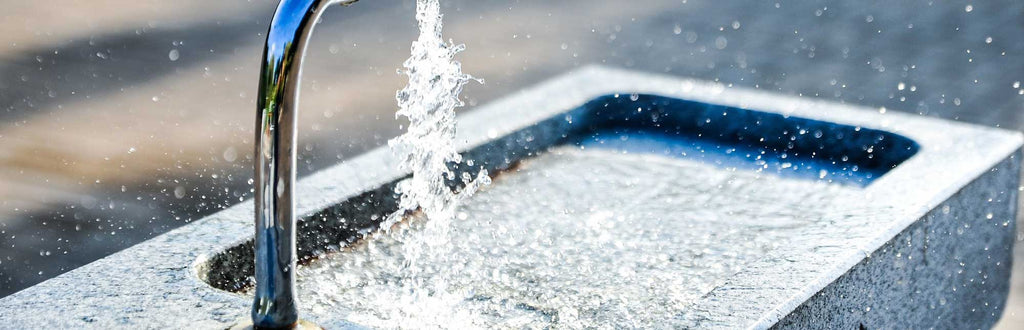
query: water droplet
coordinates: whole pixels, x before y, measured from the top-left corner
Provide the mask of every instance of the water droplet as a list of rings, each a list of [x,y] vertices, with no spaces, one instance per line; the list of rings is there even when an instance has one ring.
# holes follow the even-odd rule
[[[224,150],[224,151],[222,155],[223,159],[228,162],[234,162],[237,158],[237,152],[235,148],[233,147],[229,147]]]
[[[965,6],[965,12],[972,12],[974,8],[973,5],[968,4],[968,5]]]
[[[716,38],[715,43],[715,47],[720,50],[726,48],[728,44],[727,40],[724,36],[720,36]]]
[[[680,25],[676,24],[673,29],[673,33],[676,35],[678,35],[682,33],[682,29]]]
[[[180,55],[179,51],[176,49],[172,49],[168,54],[168,58],[172,61],[176,61],[179,59]]]
[[[697,33],[692,31],[688,31],[687,33],[686,31],[686,42],[689,43],[695,43],[698,39],[698,35]]]

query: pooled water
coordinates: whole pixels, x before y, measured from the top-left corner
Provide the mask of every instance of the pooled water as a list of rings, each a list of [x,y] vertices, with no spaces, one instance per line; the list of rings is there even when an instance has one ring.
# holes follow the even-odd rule
[[[427,233],[425,226],[434,221],[415,217],[389,232],[382,232],[300,269],[297,276],[301,299],[313,315],[340,317],[359,324],[384,328],[432,327],[453,328],[607,328],[669,326],[688,306],[749,264],[786,245],[810,227],[835,226],[837,200],[849,200],[861,191],[857,188],[725,169],[689,160],[566,146],[524,161],[516,170],[498,176],[494,183],[463,203],[450,227],[450,239],[445,244],[411,254],[406,244]],[[444,290],[422,291],[424,287]]]

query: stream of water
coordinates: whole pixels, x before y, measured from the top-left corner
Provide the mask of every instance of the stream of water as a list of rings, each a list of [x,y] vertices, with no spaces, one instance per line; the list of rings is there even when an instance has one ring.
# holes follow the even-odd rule
[[[442,17],[439,0],[417,0],[416,8],[419,36],[412,44],[410,57],[404,62],[402,72],[409,77],[408,85],[397,93],[396,97],[399,107],[396,117],[409,119],[405,133],[388,142],[401,161],[400,168],[412,172],[412,177],[399,183],[396,189],[400,196],[399,208],[380,226],[386,233],[397,227],[400,233],[407,230],[408,224],[398,224],[404,219],[416,213],[429,220],[418,226],[419,235],[395,235],[409,261],[399,265],[402,273],[409,277],[402,284],[405,301],[399,304],[410,305],[445,297],[449,290],[448,277],[433,277],[428,280],[422,275],[432,272],[415,261],[442,248],[450,242],[450,232],[457,207],[461,201],[469,197],[481,186],[491,182],[486,170],[480,171],[475,179],[471,177],[456,178],[449,166],[462,161],[455,144],[456,128],[455,109],[464,104],[458,97],[466,83],[475,79],[461,70],[461,65],[454,57],[464,49],[464,45],[445,41],[442,36]],[[453,191],[446,182],[451,180],[461,180],[466,186],[460,191]],[[431,267],[443,266],[444,262]]]
[[[461,162],[461,155],[457,152],[455,144],[455,108],[463,105],[459,95],[464,85],[475,78],[462,72],[460,63],[453,57],[464,49],[464,45],[445,42],[442,37],[442,19],[439,0],[418,0],[416,18],[419,28],[419,38],[412,44],[411,55],[404,63],[404,72],[409,78],[409,84],[396,94],[399,108],[396,117],[405,117],[409,122],[406,132],[388,143],[401,160],[400,168],[412,172],[412,177],[400,183],[397,189],[401,196],[400,208],[381,227],[386,229],[407,215],[421,210],[431,221],[427,231],[434,237],[423,242],[432,246],[447,242],[447,229],[460,199],[470,195],[481,185],[488,181],[486,170],[481,172],[474,182],[469,177],[459,178],[468,184],[462,192],[455,192],[446,184],[446,180],[456,179],[448,164]]]

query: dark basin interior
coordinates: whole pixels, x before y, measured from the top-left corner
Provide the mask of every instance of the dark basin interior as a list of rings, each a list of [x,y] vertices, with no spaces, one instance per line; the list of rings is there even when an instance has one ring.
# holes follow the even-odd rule
[[[512,168],[519,162],[555,146],[574,145],[584,148],[606,148],[621,152],[658,154],[670,157],[686,158],[717,166],[799,179],[824,181],[836,184],[858,187],[865,187],[915,154],[920,147],[908,138],[888,132],[802,118],[652,95],[617,94],[600,97],[563,113],[465,152],[463,157],[476,165],[472,168],[451,165],[458,171],[474,173],[482,166],[494,176]],[[393,181],[299,220],[298,246],[300,261],[306,262],[355,242],[375,230],[383,217],[398,208]],[[201,278],[212,286],[226,291],[239,291],[252,284],[253,264],[252,242],[248,241],[216,254],[199,268]]]

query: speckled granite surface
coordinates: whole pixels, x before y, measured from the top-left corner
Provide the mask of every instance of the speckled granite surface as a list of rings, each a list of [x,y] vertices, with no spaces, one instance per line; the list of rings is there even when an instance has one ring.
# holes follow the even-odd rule
[[[842,232],[828,232],[827,226],[809,236],[819,239],[777,249],[770,256],[757,260],[700,299],[679,320],[700,328],[767,328],[784,319],[783,325],[834,323],[838,326],[858,322],[883,327],[899,327],[877,311],[896,310],[900,305],[921,307],[945,298],[948,306],[977,305],[969,324],[980,327],[996,321],[1006,295],[1012,236],[1015,196],[994,194],[1013,190],[1022,139],[1018,133],[932,119],[738,89],[710,83],[591,67],[572,73],[508,97],[460,118],[460,138],[467,147],[477,146],[610,93],[644,93],[783,114],[892,132],[908,137],[921,145],[917,154],[865,188],[861,204],[866,206],[865,226]],[[183,328],[225,328],[248,316],[249,300],[243,296],[211,288],[197,276],[210,257],[251,237],[251,203],[246,202],[202,220],[0,300],[0,324],[15,327],[102,328],[121,327]],[[388,150],[377,150],[306,178],[300,183],[296,198],[300,214],[310,214],[401,177]],[[984,290],[966,287],[967,294],[942,289],[921,299],[904,298],[895,301],[870,294],[894,284],[879,277],[924,285],[931,278],[943,279],[949,286],[984,281]],[[921,245],[913,244],[897,255],[908,258],[894,267],[867,257],[874,255],[883,260],[908,236],[930,247],[919,263],[908,257]],[[355,327],[345,320],[316,318],[312,321],[331,328]],[[985,219],[959,235],[946,234],[980,215]],[[920,311],[928,320],[950,313],[938,308]],[[943,271],[982,272],[973,277],[956,277]],[[951,269],[939,260],[963,262],[961,269]],[[1008,226],[985,226],[989,221],[1008,222]],[[984,241],[989,250],[969,252]],[[915,232],[936,233],[925,238],[913,237]],[[906,266],[923,272],[905,272]],[[851,292],[868,295],[851,298]],[[864,306],[864,312],[849,311]]]
[[[922,219],[907,228],[892,240],[873,252],[870,256],[788,315],[773,328],[780,329],[807,329],[823,323],[838,329],[909,329],[914,328],[947,329],[991,328],[1002,313],[1008,290],[1014,237],[1004,232],[1014,228],[1017,205],[1021,152],[1002,162],[931,211]]]

